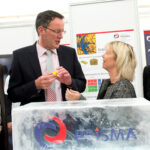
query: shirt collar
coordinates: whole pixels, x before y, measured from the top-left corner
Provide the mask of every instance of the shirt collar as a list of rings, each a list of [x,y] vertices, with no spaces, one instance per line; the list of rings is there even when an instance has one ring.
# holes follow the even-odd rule
[[[46,49],[40,45],[39,45],[38,41],[36,44],[38,55],[41,56],[46,53],[47,49]],[[52,53],[57,54],[57,50],[55,49],[53,49],[49,51],[52,51]]]
[[[51,49],[52,53],[57,54],[57,53],[56,49],[52,49],[52,51]]]
[[[42,56],[47,50],[40,45],[39,46],[38,41],[36,44],[38,56]]]

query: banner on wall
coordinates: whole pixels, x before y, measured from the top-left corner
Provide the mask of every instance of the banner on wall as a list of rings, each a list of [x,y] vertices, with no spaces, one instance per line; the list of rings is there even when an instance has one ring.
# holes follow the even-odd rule
[[[105,46],[108,42],[115,41],[122,41],[131,45],[134,47],[135,47],[134,35],[134,29],[124,29],[126,30],[107,31],[100,32],[86,33],[80,33],[76,34],[77,54],[83,70],[86,77],[87,81],[86,89],[83,94],[87,99],[96,98],[101,85],[103,79],[109,78],[108,72],[104,69],[103,69],[102,65],[103,61],[102,56],[104,54],[105,50]]]
[[[70,18],[71,40],[71,44],[77,51],[78,57],[86,78],[87,80],[87,84],[85,92],[83,94],[88,100],[96,98],[103,79],[109,78],[108,72],[102,68],[103,60],[102,56],[105,51],[105,46],[108,42],[113,41],[122,41],[131,45],[134,49],[136,57],[138,61],[137,66],[135,72],[135,77],[133,83],[138,98],[143,96],[142,75],[142,69],[141,50],[139,38],[139,30],[138,21],[139,23],[138,13],[137,0],[107,0],[96,1],[92,0],[84,3],[75,3],[70,5]]]
[[[148,31],[144,31],[144,37],[145,43],[145,47],[146,61],[147,65],[150,65],[150,30],[146,30]]]

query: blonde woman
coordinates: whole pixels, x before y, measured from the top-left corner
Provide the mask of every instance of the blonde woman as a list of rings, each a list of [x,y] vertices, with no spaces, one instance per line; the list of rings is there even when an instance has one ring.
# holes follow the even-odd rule
[[[103,55],[103,68],[107,70],[109,74],[110,78],[111,79],[107,79],[103,80],[101,87],[98,94],[97,99],[103,99],[122,98],[132,98],[136,97],[136,94],[133,86],[131,82],[132,81],[133,81],[136,64],[135,54],[132,47],[130,45],[120,41],[115,41],[108,43],[105,47],[106,51]],[[75,96],[76,94],[78,99],[79,95],[80,95],[80,99],[83,99],[82,95],[79,93],[75,91],[73,92],[70,91],[72,90],[68,90],[67,92],[66,90],[66,99],[70,101],[72,96],[75,100]]]

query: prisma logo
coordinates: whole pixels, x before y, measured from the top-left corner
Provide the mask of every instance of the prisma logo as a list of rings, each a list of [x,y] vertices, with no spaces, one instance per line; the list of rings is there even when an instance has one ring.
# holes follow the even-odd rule
[[[150,36],[147,36],[146,38],[149,43],[150,41]]]
[[[133,130],[134,129],[130,128],[129,129],[125,131],[122,129],[117,130],[113,129],[110,130],[104,129],[100,131],[99,130],[97,127],[94,131],[90,129],[82,130],[76,130],[75,135],[76,141],[79,142],[87,142],[91,140],[92,140],[95,136],[96,140],[109,141],[118,141],[120,140],[125,141],[129,141],[130,139],[133,140],[133,139],[135,140],[137,139],[136,135]]]
[[[115,35],[114,33],[114,38],[119,38],[119,34],[117,32]]]
[[[65,125],[62,120],[61,120],[57,117],[47,117],[51,120],[48,122],[40,122],[35,126],[34,131],[35,138],[42,147],[46,149],[52,149],[54,148],[54,144],[53,146],[50,144],[55,143],[64,143],[65,140],[67,135],[67,130]],[[130,141],[137,140],[137,138],[134,130],[132,129],[134,128],[124,129],[104,129],[100,130],[97,128],[94,130],[90,129],[86,129],[80,130],[82,129],[76,129],[72,135],[74,135],[73,139],[79,144],[80,143],[85,143],[89,142],[93,140],[100,141],[98,140],[105,141]],[[54,133],[56,134],[53,134]]]
[[[47,117],[52,120],[50,121],[52,122],[41,122],[36,125],[34,129],[34,134],[36,139],[42,147],[46,148],[47,149],[51,149],[54,147],[50,147],[47,143],[46,145],[47,142],[54,143],[63,143],[66,138],[67,132],[65,124],[57,117]],[[53,136],[49,136],[47,132],[48,132],[49,128],[52,131],[57,132],[57,130],[59,127],[59,133],[58,131],[57,135]]]

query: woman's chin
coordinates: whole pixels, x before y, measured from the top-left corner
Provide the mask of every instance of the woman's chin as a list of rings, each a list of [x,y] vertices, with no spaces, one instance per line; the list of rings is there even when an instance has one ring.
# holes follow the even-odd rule
[[[104,69],[106,69],[104,65],[101,67]]]
[[[102,68],[108,72],[108,68],[106,66],[102,66]]]

